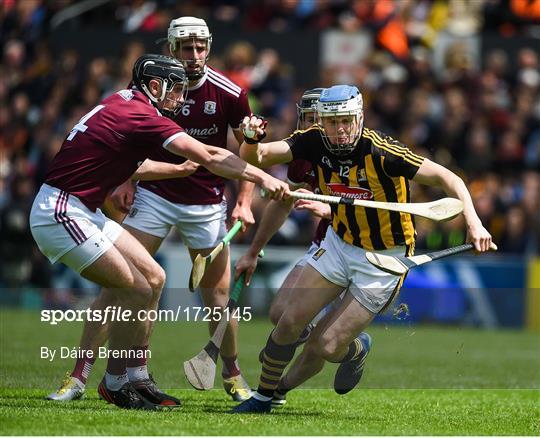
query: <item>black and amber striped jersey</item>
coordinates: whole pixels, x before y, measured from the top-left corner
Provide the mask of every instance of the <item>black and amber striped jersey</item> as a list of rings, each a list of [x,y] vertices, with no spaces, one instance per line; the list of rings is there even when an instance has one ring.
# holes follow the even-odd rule
[[[304,131],[296,131],[285,140],[290,146],[294,159],[303,159],[311,162],[316,174],[318,187],[323,194],[386,202],[410,202],[410,193],[408,180],[414,177],[424,158],[411,152],[405,145],[382,133],[365,127],[357,146],[350,154],[338,157],[329,152],[322,140],[320,127],[316,125]],[[370,250],[382,250],[401,245],[413,246],[415,237],[414,222],[410,214],[346,205],[332,205],[332,226],[336,233],[347,243]]]

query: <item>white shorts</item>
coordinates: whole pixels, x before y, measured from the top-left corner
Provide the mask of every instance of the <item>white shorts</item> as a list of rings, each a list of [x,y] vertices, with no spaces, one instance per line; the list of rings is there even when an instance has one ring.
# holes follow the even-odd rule
[[[317,250],[319,249],[320,245],[317,244],[312,242],[311,246],[301,259],[295,264],[295,267],[304,267],[308,261]]]
[[[386,273],[371,265],[366,258],[364,249],[348,244],[339,237],[330,226],[319,248],[307,262],[330,282],[340,286],[347,287],[360,304],[373,313],[379,313],[392,298],[401,277]],[[392,255],[405,255],[406,247],[398,247],[377,252]]]
[[[227,214],[227,206],[225,200],[219,204],[199,205],[175,204],[144,188],[138,187],[134,203],[130,212],[122,224],[157,237],[165,238],[173,225],[177,228],[183,242],[188,248],[195,249],[213,248],[221,241],[227,232],[225,222]]]
[[[35,199],[30,214],[30,226],[32,234],[41,252],[53,263],[59,261],[79,273],[89,266],[112,246],[123,230],[119,224],[106,217],[99,209],[95,212],[90,211],[77,197],[43,183]]]

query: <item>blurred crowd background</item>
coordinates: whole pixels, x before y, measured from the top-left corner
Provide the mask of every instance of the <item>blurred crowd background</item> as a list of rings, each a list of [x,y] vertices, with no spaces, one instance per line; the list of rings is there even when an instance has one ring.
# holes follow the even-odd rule
[[[363,93],[366,110],[365,124],[395,137],[416,151],[461,174],[471,191],[477,211],[502,252],[522,256],[538,253],[540,234],[540,1],[522,0],[395,0],[304,0],[224,1],[64,0],[3,0],[0,5],[0,244],[0,285],[31,284],[40,287],[50,287],[53,270],[35,247],[26,220],[35,193],[42,182],[48,166],[71,127],[101,99],[129,83],[133,61],[145,51],[163,50],[152,42],[158,37],[165,37],[170,19],[189,14],[206,19],[215,40],[209,63],[249,90],[252,110],[269,118],[269,140],[284,138],[296,128],[296,103],[304,89],[347,82],[358,85]],[[439,249],[463,243],[467,234],[462,219],[440,224],[418,220],[418,249]],[[307,214],[295,212],[272,242],[278,245],[309,245],[316,221]],[[320,50],[313,55],[311,44],[296,53],[298,66],[271,44],[261,45],[259,36],[292,40],[300,33],[310,36]],[[122,43],[110,40],[107,49],[99,41],[87,40],[83,46],[68,46],[73,35],[93,29],[102,29],[120,34]],[[443,194],[413,185],[413,200],[429,201]],[[264,200],[254,199],[255,215],[260,218]],[[227,195],[230,205],[234,205],[235,185],[231,183]],[[315,67],[308,74],[300,68],[306,58]],[[278,165],[270,171],[285,178],[286,168]],[[506,41],[505,49],[488,41]],[[233,30],[246,38],[230,39]],[[340,43],[339,50],[333,51],[332,41]],[[117,44],[116,55],[111,55],[111,46]],[[240,239],[249,243],[250,233]]]

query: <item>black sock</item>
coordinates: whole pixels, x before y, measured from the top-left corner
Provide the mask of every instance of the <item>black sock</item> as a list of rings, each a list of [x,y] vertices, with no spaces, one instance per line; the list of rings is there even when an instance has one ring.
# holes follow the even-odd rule
[[[266,397],[272,397],[278,385],[284,370],[294,356],[296,348],[296,343],[283,345],[276,344],[270,334],[264,351],[263,358],[262,369],[258,389],[258,393]]]

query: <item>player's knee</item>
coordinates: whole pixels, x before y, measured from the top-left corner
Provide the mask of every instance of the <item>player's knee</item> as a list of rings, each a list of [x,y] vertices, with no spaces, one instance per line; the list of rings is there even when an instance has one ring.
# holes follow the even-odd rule
[[[164,270],[160,265],[156,263],[152,269],[149,274],[147,274],[146,278],[150,287],[154,293],[160,294],[165,284],[166,278],[166,274]]]
[[[305,326],[308,325],[304,321],[301,314],[293,311],[285,311],[280,317],[277,325],[281,333],[287,333],[290,338],[294,340],[298,339]]]
[[[222,307],[222,308],[226,306],[229,298],[228,290],[223,288],[213,288],[211,289],[201,289],[202,291],[204,305],[208,307]]]

